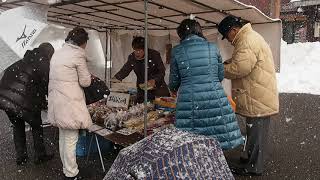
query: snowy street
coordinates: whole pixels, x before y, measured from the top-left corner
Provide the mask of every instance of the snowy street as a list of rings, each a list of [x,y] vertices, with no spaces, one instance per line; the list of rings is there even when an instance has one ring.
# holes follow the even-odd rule
[[[320,124],[319,118],[320,108],[320,90],[318,68],[320,65],[320,59],[318,54],[320,50],[320,43],[311,43],[287,45],[282,43],[282,57],[281,72],[278,78],[278,82],[280,93],[280,114],[274,117],[271,124],[269,149],[269,160],[266,165],[266,172],[264,176],[260,177],[236,177],[236,179],[316,179],[320,176],[320,171],[318,150],[320,147],[320,130],[319,132]],[[54,138],[56,128],[45,128],[45,141],[49,151],[55,153],[55,159],[45,164],[37,166],[32,163],[32,148],[31,134],[29,131],[27,140],[28,146],[28,152],[31,160],[25,167],[16,167],[14,149],[12,138],[12,130],[9,122],[5,114],[1,111],[0,116],[2,124],[0,131],[1,138],[0,143],[0,156],[3,157],[0,161],[1,168],[0,175],[0,179],[6,180],[17,179],[59,179],[62,177],[61,162],[59,158],[58,147],[58,137]],[[101,179],[104,177],[97,154],[90,159],[87,165],[84,157],[78,159],[80,168],[86,168],[93,177],[89,179]],[[106,169],[110,168],[116,156],[115,154],[105,154],[104,155]],[[239,154],[239,149],[228,153],[229,158],[236,158]],[[241,120],[240,125],[244,126]]]
[[[288,179],[317,179],[320,175],[320,168],[319,164],[320,158],[318,150],[320,147],[320,130],[319,132],[320,124],[319,120],[320,106],[320,97],[315,95],[303,94],[281,94],[280,97],[281,112],[278,116],[274,117],[271,126],[270,148],[269,155],[269,161],[266,165],[266,172],[264,176],[260,177],[236,177],[236,179],[263,179],[267,180]],[[45,128],[45,139],[48,150],[55,153],[54,159],[45,164],[37,166],[30,162],[24,167],[17,167],[15,161],[14,148],[12,138],[12,131],[8,120],[5,114],[1,112],[1,119],[2,125],[0,131],[1,139],[0,154],[1,158],[0,163],[1,168],[0,175],[0,179],[5,180],[9,180],[22,179],[27,180],[40,179],[38,180],[48,179],[53,180],[62,179],[62,165],[59,157],[57,139],[53,140],[55,129],[49,128]],[[93,174],[91,180],[104,178],[97,154],[90,159],[88,164],[85,163],[85,158],[78,158],[79,167],[85,167]],[[116,155],[105,154],[104,156],[106,169],[109,169]],[[31,157],[32,153],[32,142],[31,134],[29,131],[27,140],[28,146],[28,152]],[[238,152],[231,152],[229,156],[236,157]],[[50,142],[55,143],[50,145]]]
[[[64,179],[83,180],[161,179],[176,180],[192,179],[279,180],[320,180],[320,0],[147,0],[0,0],[0,180],[60,180]]]

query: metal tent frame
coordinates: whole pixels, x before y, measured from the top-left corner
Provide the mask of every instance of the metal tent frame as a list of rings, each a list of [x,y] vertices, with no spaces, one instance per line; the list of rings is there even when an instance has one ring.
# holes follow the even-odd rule
[[[144,0],[63,0],[59,3],[50,5],[45,0],[8,0],[9,1],[0,4],[0,8],[5,9],[9,9],[29,4],[46,5],[50,6],[48,14],[48,22],[61,24],[67,26],[81,26],[90,29],[96,30],[100,32],[106,32],[111,29],[120,30],[118,29],[129,30],[144,30],[145,22],[144,16],[145,12],[143,9]],[[167,0],[148,0],[148,24],[149,30],[172,30],[176,28],[182,20],[181,17],[186,18],[191,14],[195,15],[204,29],[216,28],[218,22],[225,16],[233,14],[236,15],[236,12],[247,10],[253,10],[258,11],[254,6],[244,6],[242,3],[235,1],[234,2],[238,8],[224,9],[218,9],[212,6],[216,2],[209,3],[205,0],[174,0],[170,2]],[[252,24],[261,24],[277,22],[268,20],[253,22],[251,19],[243,18],[244,20],[252,22]],[[210,16],[214,17],[215,15],[220,16],[219,21],[211,20]],[[188,6],[187,8],[177,8],[180,4]],[[169,6],[171,4],[177,4],[173,7]]]
[[[144,30],[146,40],[145,43],[145,85],[147,85],[147,81],[148,33],[149,31],[166,30],[166,31],[175,30],[181,21],[192,14],[196,16],[203,29],[208,30],[216,29],[217,25],[222,19],[228,15],[240,16],[245,21],[251,22],[254,25],[272,23],[281,23],[281,21],[269,18],[256,8],[252,6],[248,6],[236,0],[150,0],[56,0],[60,3],[49,4],[46,0],[7,0],[7,2],[0,3],[0,8],[5,10],[29,4],[42,5],[49,5],[49,10],[47,16],[48,22],[55,24],[59,24],[68,27],[80,26],[85,28],[107,33],[113,30]],[[145,98],[144,125],[145,129],[144,133],[146,137],[147,106],[147,90],[145,90]]]

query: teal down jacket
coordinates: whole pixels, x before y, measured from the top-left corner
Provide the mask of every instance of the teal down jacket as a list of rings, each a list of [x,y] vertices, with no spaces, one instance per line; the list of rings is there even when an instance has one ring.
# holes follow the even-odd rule
[[[221,83],[224,77],[224,73],[223,66],[219,50],[214,44],[209,42],[203,38],[193,35],[180,42],[180,44],[173,48],[171,56],[170,73],[170,78],[169,87],[171,91],[178,91],[178,95],[176,113],[176,127],[183,130],[189,131],[193,133],[209,136],[218,139],[223,150],[231,149],[243,143],[243,139],[234,113],[230,105]]]

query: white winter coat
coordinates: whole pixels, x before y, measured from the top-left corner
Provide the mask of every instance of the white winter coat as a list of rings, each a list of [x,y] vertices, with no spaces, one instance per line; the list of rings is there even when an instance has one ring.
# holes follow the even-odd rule
[[[60,128],[69,129],[87,129],[92,123],[90,115],[86,106],[85,97],[82,87],[88,87],[91,82],[91,74],[89,73],[86,61],[85,51],[81,48],[77,46],[70,44],[65,43],[61,49],[55,52],[51,60],[50,64],[50,68],[48,94],[48,118],[49,122],[56,126]]]

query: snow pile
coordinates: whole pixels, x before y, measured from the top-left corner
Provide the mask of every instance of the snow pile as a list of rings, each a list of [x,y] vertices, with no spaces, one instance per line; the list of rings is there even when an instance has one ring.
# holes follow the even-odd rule
[[[297,2],[298,1],[302,1],[300,0],[290,0],[290,3]]]
[[[291,93],[301,93],[316,94],[320,94],[320,42],[287,44],[286,42],[282,41],[281,48],[281,57],[280,74],[277,74],[278,83],[278,87],[280,92]]]

